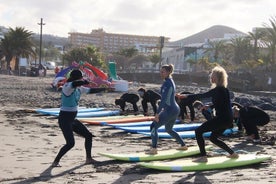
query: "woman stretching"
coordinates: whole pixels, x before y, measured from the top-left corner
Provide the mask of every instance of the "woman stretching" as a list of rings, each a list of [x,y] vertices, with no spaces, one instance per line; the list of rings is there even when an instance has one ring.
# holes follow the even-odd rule
[[[90,84],[87,80],[82,80],[82,72],[79,70],[73,70],[70,74],[70,76],[67,81],[64,85],[62,89],[61,106],[58,121],[59,126],[61,129],[65,139],[66,143],[60,150],[51,166],[54,167],[60,167],[59,162],[62,157],[74,146],[75,142],[73,132],[75,132],[85,138],[86,162],[84,163],[89,164],[93,162],[91,154],[92,144],[92,135],[86,127],[79,121],[76,118],[78,107],[78,102],[80,98],[81,93],[91,93],[92,91],[88,88],[82,87],[82,85]]]
[[[211,131],[210,141],[216,145],[223,149],[229,153],[228,158],[238,158],[238,154],[237,154],[231,149],[221,140],[218,137],[222,135],[225,130],[233,126],[233,116],[231,107],[229,91],[227,88],[228,81],[227,80],[228,76],[225,70],[221,66],[217,66],[212,69],[211,75],[210,73],[211,90],[205,93],[200,94],[188,95],[187,96],[180,94],[176,95],[181,98],[186,98],[192,101],[198,100],[202,98],[212,98],[213,107],[214,107],[216,114],[212,119],[208,120],[195,130],[196,138],[200,151],[201,157],[193,161],[196,162],[208,162],[206,154],[204,138],[203,137],[203,133]]]
[[[172,137],[176,139],[179,144],[182,146],[177,149],[182,150],[187,150],[188,148],[186,147],[184,142],[177,132],[173,130],[173,125],[174,125],[180,111],[179,107],[176,102],[175,99],[175,84],[172,78],[173,69],[173,65],[171,64],[169,65],[163,65],[161,68],[160,73],[161,77],[164,81],[163,85],[161,87],[161,101],[154,119],[153,123],[152,123],[150,128],[151,132],[152,144],[151,149],[146,153],[151,154],[157,154],[158,127],[159,128],[160,126],[165,125],[165,129],[167,133],[169,133]]]

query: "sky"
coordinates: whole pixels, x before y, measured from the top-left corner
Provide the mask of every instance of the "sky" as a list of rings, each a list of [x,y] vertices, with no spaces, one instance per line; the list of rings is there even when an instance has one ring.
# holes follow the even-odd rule
[[[81,0],[0,0],[0,25],[9,28],[24,27],[25,29],[34,33],[40,33],[40,24],[41,18],[43,19],[42,34],[49,34],[64,37],[68,37],[69,32],[89,33],[94,29],[103,28],[104,32],[111,33],[152,36],[162,36],[169,37],[171,41],[180,40],[216,25],[224,25],[245,33],[252,32],[253,27],[262,27],[266,24],[269,25],[269,20],[276,16],[276,0],[177,0]]]

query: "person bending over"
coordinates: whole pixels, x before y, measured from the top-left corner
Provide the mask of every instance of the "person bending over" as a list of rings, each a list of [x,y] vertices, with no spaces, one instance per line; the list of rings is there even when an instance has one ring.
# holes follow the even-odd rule
[[[140,88],[138,91],[139,96],[142,98],[141,105],[142,103],[143,112],[145,116],[148,116],[149,115],[148,108],[148,103],[150,103],[152,107],[154,114],[155,115],[157,111],[157,101],[161,99],[161,95],[160,94],[156,92],[151,90],[147,90],[147,92],[144,88]]]
[[[213,117],[213,113],[212,106],[208,106],[203,104],[201,101],[197,100],[193,103],[193,107],[195,108],[202,113],[202,114],[205,118],[207,120],[211,120]]]
[[[176,97],[177,102],[180,108],[180,111],[179,118],[184,121],[185,117],[185,116],[190,118],[190,121],[193,122],[195,118],[195,111],[193,105],[194,104],[190,101],[186,99],[181,99]],[[193,93],[187,92],[182,92],[179,94],[191,94]],[[187,107],[188,107],[190,112],[190,116],[188,116]]]
[[[259,108],[254,106],[247,106],[241,107],[243,106],[237,107],[239,106],[233,106],[233,110],[234,118],[236,118],[239,123],[244,127],[246,135],[247,135],[247,140],[252,141],[255,143],[260,143],[261,141],[260,134],[259,136],[258,126],[263,126],[269,123],[270,121],[270,117],[266,112]]]
[[[115,105],[119,105],[122,111],[122,114],[125,114],[125,111],[126,103],[128,103],[132,104],[133,108],[135,114],[138,114],[138,108],[137,103],[139,100],[139,96],[137,94],[129,93],[124,93],[120,98],[116,99],[115,100]]]

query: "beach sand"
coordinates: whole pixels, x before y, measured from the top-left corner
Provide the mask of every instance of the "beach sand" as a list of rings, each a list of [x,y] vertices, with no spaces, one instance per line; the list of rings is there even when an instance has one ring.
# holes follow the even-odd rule
[[[103,126],[87,125],[88,129],[94,134],[92,153],[96,163],[92,165],[84,165],[85,158],[84,139],[76,135],[75,147],[68,152],[62,159],[60,163],[63,167],[51,168],[50,166],[58,151],[65,142],[57,123],[57,119],[52,117],[39,115],[28,110],[43,108],[59,107],[60,101],[60,93],[50,88],[50,84],[53,79],[53,74],[43,78],[21,77],[4,75],[0,75],[0,148],[0,183],[56,183],[61,184],[66,183],[121,184],[134,183],[138,184],[151,183],[163,183],[167,184],[174,183],[246,183],[250,184],[255,183],[276,183],[276,145],[272,145],[268,143],[259,144],[255,144],[245,141],[243,136],[237,135],[233,135],[229,137],[223,137],[226,143],[232,146],[232,148],[241,152],[253,152],[259,154],[267,154],[271,155],[272,159],[264,163],[238,168],[197,172],[167,172],[154,170],[141,167],[136,163],[131,163],[113,160],[97,155],[101,152],[116,153],[127,153],[145,151],[150,147],[151,139],[136,134],[132,134]],[[80,106],[99,107],[104,107],[108,109],[119,109],[114,104],[114,100],[123,93],[114,92],[112,93],[104,93],[83,95],[80,102]],[[267,125],[260,128],[260,132],[263,139],[269,139],[276,135],[276,128],[275,111],[267,111],[271,117],[271,122]],[[166,139],[159,139],[159,149],[173,148],[178,146],[174,140]],[[196,141],[193,139],[185,139],[187,146],[197,146]],[[160,85],[140,84],[147,88],[153,88],[158,89]],[[140,86],[131,85],[129,90],[135,92]],[[208,139],[206,139],[206,145],[212,145]],[[218,147],[214,146],[214,151],[221,151]],[[139,101],[139,108],[142,109]]]

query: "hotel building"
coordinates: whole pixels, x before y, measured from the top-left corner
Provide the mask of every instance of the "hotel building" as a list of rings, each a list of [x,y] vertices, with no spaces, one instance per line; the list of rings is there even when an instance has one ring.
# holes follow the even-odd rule
[[[114,53],[120,51],[121,49],[132,48],[136,48],[140,53],[147,54],[158,52],[160,49],[161,41],[161,37],[157,36],[147,36],[133,35],[125,34],[107,33],[101,28],[99,29],[95,29],[90,33],[69,32],[69,43],[74,47],[93,45],[97,48],[99,48],[101,52],[108,53]],[[169,39],[165,37],[163,42],[167,43]]]

